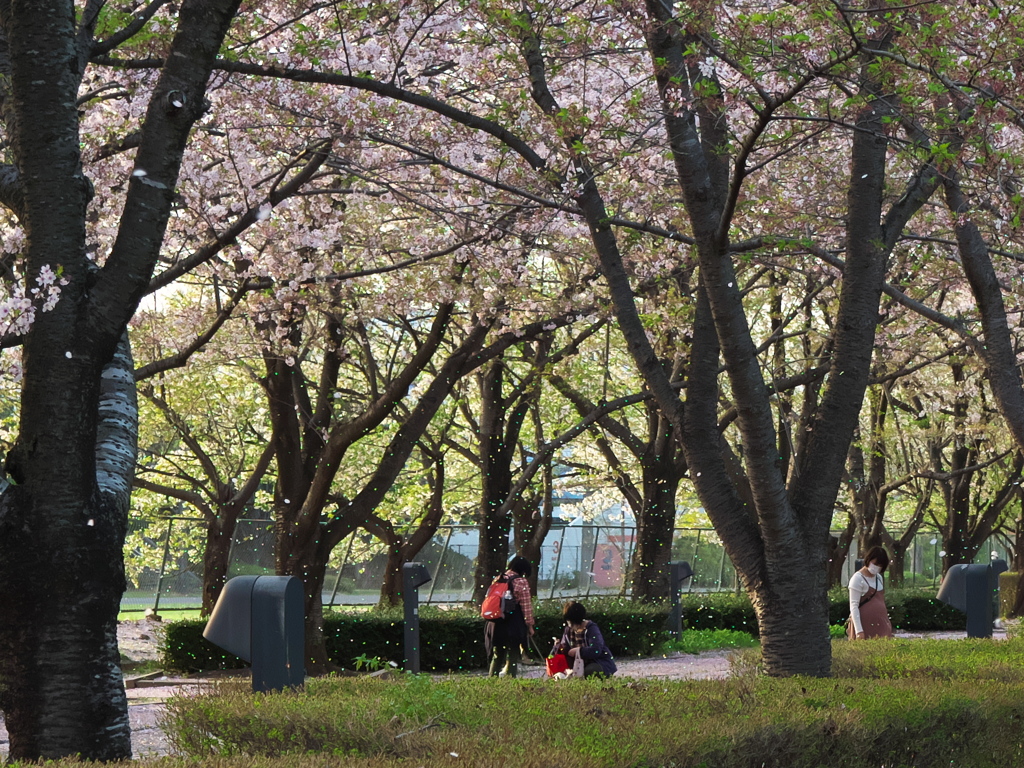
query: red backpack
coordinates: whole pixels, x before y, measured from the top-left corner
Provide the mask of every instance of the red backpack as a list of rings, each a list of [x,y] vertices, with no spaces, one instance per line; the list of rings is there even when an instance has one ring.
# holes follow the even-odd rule
[[[508,618],[518,605],[513,590],[513,579],[508,579],[503,574],[491,584],[481,605],[481,615],[484,619],[493,620]]]

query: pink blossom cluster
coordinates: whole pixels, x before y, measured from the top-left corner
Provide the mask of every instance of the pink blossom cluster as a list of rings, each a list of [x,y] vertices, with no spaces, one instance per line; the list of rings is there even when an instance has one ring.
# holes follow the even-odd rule
[[[19,281],[10,285],[8,296],[0,301],[0,334],[18,336],[23,335],[29,331],[36,317],[36,311],[47,312],[55,307],[60,297],[61,287],[68,284],[67,278],[63,278],[48,265],[43,265],[35,278],[35,285],[26,291],[25,285]]]

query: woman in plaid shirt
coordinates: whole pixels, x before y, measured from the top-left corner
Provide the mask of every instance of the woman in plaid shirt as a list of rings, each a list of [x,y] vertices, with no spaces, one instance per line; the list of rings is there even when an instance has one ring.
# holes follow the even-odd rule
[[[531,594],[528,578],[532,570],[529,561],[520,556],[515,556],[509,563],[506,571],[502,577],[510,585],[515,601],[515,608],[507,613],[504,619],[487,620],[484,639],[486,655],[490,661],[489,672],[490,676],[498,676],[501,672],[510,677],[516,677],[523,646],[534,633],[534,620]]]

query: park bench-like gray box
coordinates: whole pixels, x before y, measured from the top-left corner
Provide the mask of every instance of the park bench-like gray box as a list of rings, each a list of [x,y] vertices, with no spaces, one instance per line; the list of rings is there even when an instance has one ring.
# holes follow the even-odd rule
[[[301,686],[304,682],[304,594],[301,580],[293,576],[238,576],[227,581],[203,632],[205,638],[219,647],[252,664],[252,686],[254,691],[268,691]]]
[[[992,638],[996,603],[999,589],[998,575],[1008,569],[1005,560],[997,559],[988,564],[962,564],[951,566],[942,581],[937,595],[937,599],[967,614],[967,636],[975,638]]]

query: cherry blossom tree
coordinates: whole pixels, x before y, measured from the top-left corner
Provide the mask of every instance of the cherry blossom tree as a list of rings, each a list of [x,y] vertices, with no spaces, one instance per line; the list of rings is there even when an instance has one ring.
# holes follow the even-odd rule
[[[0,108],[6,145],[0,199],[20,227],[19,263],[6,267],[42,293],[28,294],[19,309],[23,323],[7,327],[21,339],[23,373],[18,439],[5,458],[10,484],[0,497],[0,659],[0,703],[10,735],[10,757],[28,760],[72,755],[105,760],[131,757],[130,733],[116,641],[116,622],[124,580],[122,548],[135,450],[136,410],[126,328],[156,266],[173,201],[173,193],[189,133],[202,115],[211,67],[239,3],[185,1],[178,9],[166,60],[147,100],[132,173],[123,179],[123,208],[110,252],[101,265],[91,260],[86,221],[95,189],[83,171],[79,108],[90,59],[121,44],[141,28],[161,3],[141,8],[123,27],[95,35],[103,3],[58,2],[0,3]],[[55,284],[61,286],[57,302],[39,301]]]

